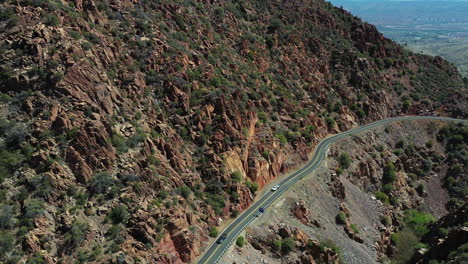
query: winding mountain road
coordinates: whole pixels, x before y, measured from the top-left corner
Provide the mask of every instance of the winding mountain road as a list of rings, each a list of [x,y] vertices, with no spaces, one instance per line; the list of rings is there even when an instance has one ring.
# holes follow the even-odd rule
[[[344,138],[376,127],[394,122],[409,120],[439,120],[443,121],[468,122],[467,120],[442,117],[424,116],[405,116],[386,119],[378,121],[368,124],[334,135],[323,140],[319,143],[311,160],[300,169],[287,177],[280,182],[278,190],[266,192],[259,200],[255,202],[245,211],[233,221],[230,225],[226,227],[222,234],[227,234],[225,239],[220,245],[216,242],[219,237],[215,240],[205,252],[198,262],[198,264],[216,264],[224,254],[234,240],[243,229],[258,216],[260,208],[266,208],[293,185],[301,179],[319,167],[320,163],[325,159],[328,147],[332,144]]]

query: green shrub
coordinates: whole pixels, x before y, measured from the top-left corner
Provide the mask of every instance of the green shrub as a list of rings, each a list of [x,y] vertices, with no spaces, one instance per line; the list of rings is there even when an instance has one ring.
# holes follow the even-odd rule
[[[126,138],[123,136],[113,133],[110,140],[111,140],[111,143],[116,150],[120,153],[124,153],[128,151],[128,147],[126,143]]]
[[[281,144],[286,144],[288,141],[286,137],[284,137],[286,136],[282,134],[278,134],[277,137],[279,140]]]
[[[443,237],[446,237],[449,233],[449,229],[447,228],[442,228],[442,227],[438,229],[438,234]]]
[[[428,229],[427,226],[435,221],[435,218],[430,214],[422,212],[415,210],[406,210],[405,212],[404,221],[407,226],[408,226],[420,237],[427,233]]]
[[[60,24],[60,21],[57,16],[56,16],[52,14],[47,14],[46,16],[45,14],[44,20],[46,25],[51,26],[56,26]]]
[[[425,188],[423,184],[421,183],[420,182],[416,188],[416,192],[417,191],[419,195],[423,195],[425,191]]]
[[[137,129],[136,133],[127,139],[126,146],[128,146],[130,148],[134,148],[136,147],[142,142],[146,139],[147,135],[141,129]]]
[[[180,187],[180,191],[182,196],[186,199],[188,199],[190,196],[192,192],[191,190],[188,186],[184,185],[185,186]]]
[[[112,209],[109,213],[107,217],[111,220],[113,224],[125,223],[130,217],[130,215],[126,207],[120,205],[113,208]]]
[[[245,240],[243,236],[239,236],[236,241],[236,245],[240,247],[243,247],[245,243]]]
[[[15,214],[15,212],[13,206],[9,205],[0,205],[0,229],[7,229],[11,227],[13,223],[13,218]]]
[[[375,147],[378,152],[383,152],[385,149],[386,148],[382,145],[379,145]]]
[[[6,231],[1,231],[0,229],[0,259],[6,259],[7,254],[13,249],[14,245],[14,238],[12,234],[10,232]]]
[[[214,11],[215,11],[215,16],[220,20],[222,20],[223,19],[225,15],[225,11],[224,8],[220,7],[216,7]]]
[[[294,250],[295,246],[295,242],[293,238],[289,237],[290,238],[283,239],[281,242],[281,253],[285,255]]]
[[[388,184],[383,185],[382,190],[385,194],[389,195],[393,190],[394,189],[393,184],[388,183]]]
[[[425,145],[426,145],[427,148],[432,148],[433,146],[433,142],[434,141],[430,140],[428,141],[427,141]]]
[[[92,179],[89,184],[89,188],[94,194],[98,194],[105,193],[108,189],[109,187],[113,185],[113,180],[109,173],[107,172],[100,172],[95,175]]]
[[[80,38],[82,37],[80,33],[81,32],[75,31],[70,31],[69,33],[72,38],[76,40],[82,39]]]
[[[209,235],[214,238],[218,236],[219,231],[218,231],[217,227],[213,226],[214,227],[210,227],[209,231]]]
[[[242,173],[239,171],[233,171],[235,172],[231,173],[231,178],[233,181],[233,182],[237,183],[241,182],[243,177],[242,178]]]
[[[347,169],[348,169],[351,164],[352,161],[348,153],[341,153],[339,156],[339,161],[342,168]]]
[[[167,198],[169,194],[166,190],[161,190],[158,194],[157,196],[162,199],[163,199],[163,200]]]
[[[237,210],[233,210],[231,213],[231,217],[234,218],[235,218],[239,215],[239,211]]]
[[[388,204],[389,203],[389,199],[387,195],[385,193],[381,192],[376,192],[375,195],[376,198],[380,201],[385,204]]]
[[[209,204],[215,211],[217,215],[222,215],[224,210],[225,204],[225,198],[223,195],[210,193],[205,193],[205,202]]]
[[[38,199],[33,198],[25,201],[25,210],[23,216],[24,218],[33,219],[37,216],[44,214],[45,210],[44,209],[43,201]]]
[[[9,102],[12,98],[8,95],[4,93],[0,92],[0,102],[6,103]]]
[[[396,144],[396,148],[403,148],[405,143],[404,140],[399,140]]]
[[[45,264],[46,262],[46,260],[44,256],[40,255],[40,253],[35,253],[33,256],[29,257],[28,258],[25,264]]]
[[[430,171],[431,171],[431,170],[433,166],[433,165],[432,161],[428,158],[427,160],[426,158],[423,162],[423,171],[426,173]]]
[[[326,123],[328,128],[330,128],[330,129],[335,127],[336,122],[334,118],[329,117],[328,116],[325,120]]]
[[[337,223],[341,225],[345,225],[347,221],[347,218],[345,213],[344,212],[340,212],[336,215],[336,219],[335,217]]]
[[[270,21],[270,24],[268,28],[269,32],[272,33],[279,30],[283,27],[283,23],[282,20],[277,17],[273,17]]]
[[[350,226],[352,230],[356,233],[359,233],[359,229],[358,228],[355,224],[351,224]]]
[[[84,32],[83,35],[87,40],[94,44],[99,44],[100,42],[100,38],[96,35],[94,33],[88,32]]]
[[[324,239],[326,240],[320,241],[320,245],[319,245],[322,250],[326,248],[328,248],[339,254],[341,251],[339,247],[335,244],[335,242],[329,239]]]
[[[389,183],[393,183],[396,179],[396,175],[394,163],[390,162],[384,167],[383,180],[383,181],[385,184]]]
[[[86,223],[75,221],[72,225],[69,231],[65,234],[64,239],[64,244],[65,248],[70,249],[74,249],[78,247],[85,241],[86,235],[89,229],[89,225]]]
[[[82,45],[82,48],[85,50],[90,50],[92,48],[92,44],[88,42],[84,42]]]
[[[254,182],[253,183],[249,181],[246,181],[245,184],[249,189],[252,193],[255,193],[258,189],[259,188],[258,183]]]

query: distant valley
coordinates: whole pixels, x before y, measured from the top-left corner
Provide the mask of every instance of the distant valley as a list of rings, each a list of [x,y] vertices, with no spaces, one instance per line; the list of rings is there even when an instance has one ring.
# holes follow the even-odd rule
[[[335,6],[340,6],[370,23],[376,25],[378,29],[388,37],[402,44],[407,44],[411,50],[424,53],[435,56],[438,55],[443,57],[455,64],[464,76],[468,76],[468,16],[466,16],[466,10],[468,10],[468,1],[374,1],[370,0],[358,1],[350,1],[338,0],[336,1],[331,1]]]

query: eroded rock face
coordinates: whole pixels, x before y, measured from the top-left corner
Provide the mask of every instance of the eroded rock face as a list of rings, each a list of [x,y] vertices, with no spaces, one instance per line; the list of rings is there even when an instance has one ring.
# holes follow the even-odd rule
[[[263,237],[251,237],[249,241],[255,248],[262,251],[263,254],[267,249],[271,250],[273,254],[276,254],[288,263],[333,263],[335,264],[342,263],[339,258],[337,253],[332,249],[323,246],[316,240],[311,239],[304,231],[299,228],[286,225],[269,225],[270,234]],[[271,244],[274,241],[292,239],[294,243],[292,251],[284,251],[284,249],[278,248]]]

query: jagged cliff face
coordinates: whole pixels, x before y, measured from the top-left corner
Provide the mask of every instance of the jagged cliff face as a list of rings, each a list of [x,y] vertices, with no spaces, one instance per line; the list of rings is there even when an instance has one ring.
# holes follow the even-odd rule
[[[176,263],[189,262],[200,254],[208,238],[208,228],[246,208],[253,199],[257,188],[261,188],[281,173],[304,161],[314,145],[324,135],[388,116],[437,112],[459,117],[467,115],[466,86],[454,67],[441,59],[412,54],[384,37],[372,26],[322,1],[249,1],[93,1],[28,0],[24,1],[3,1],[0,7],[0,81],[1,159],[0,163],[2,208],[9,216],[1,226],[4,237],[20,232],[0,254],[5,259],[45,258],[48,262],[61,260],[66,263],[78,258],[133,262],[134,258],[142,262]]]

